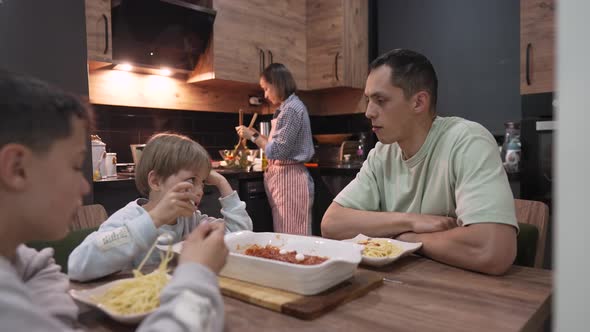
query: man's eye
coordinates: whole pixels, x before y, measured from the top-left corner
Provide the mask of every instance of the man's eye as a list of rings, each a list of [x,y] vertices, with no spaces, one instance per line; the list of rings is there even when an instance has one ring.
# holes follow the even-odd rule
[[[194,185],[194,178],[190,178],[186,180],[184,181]]]

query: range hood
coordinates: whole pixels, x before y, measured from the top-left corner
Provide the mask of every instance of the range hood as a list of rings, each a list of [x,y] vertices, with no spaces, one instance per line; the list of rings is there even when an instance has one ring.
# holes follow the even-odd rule
[[[114,0],[112,4],[112,32],[113,64],[127,64],[137,67],[160,70],[164,68],[172,72],[190,73],[198,62],[199,58],[206,50],[210,41],[216,12],[211,9],[195,5],[184,1],[174,0]]]

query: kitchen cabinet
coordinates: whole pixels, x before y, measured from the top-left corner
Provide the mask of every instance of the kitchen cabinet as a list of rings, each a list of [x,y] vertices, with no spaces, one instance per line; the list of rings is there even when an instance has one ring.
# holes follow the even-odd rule
[[[246,202],[246,209],[253,223],[253,232],[273,232],[274,228],[273,224],[272,213],[268,198],[265,191],[263,176],[262,173],[258,178],[254,177],[240,180],[238,193],[242,201]]]
[[[360,169],[360,164],[353,167],[340,167],[336,165],[330,165],[322,166],[321,163],[319,167],[312,167],[308,168],[311,176],[314,182],[314,200],[312,210],[312,235],[321,236],[321,221],[328,207],[332,204],[333,200],[356,176]]]
[[[206,54],[202,55],[188,82],[206,82],[214,79],[258,85],[261,71],[272,61],[283,63],[291,70],[299,87],[304,88],[306,84],[306,48],[305,1],[287,0],[270,1],[258,0],[244,0],[240,1],[224,0],[213,0],[213,7],[217,12],[212,39]]]
[[[265,59],[265,66],[274,62],[283,63],[291,71],[299,89],[305,89],[307,85],[306,58],[307,53],[306,44],[306,2],[299,0],[283,0],[281,1],[267,1],[263,10],[266,14],[264,19],[265,47],[267,51],[267,56]]]
[[[341,87],[364,88],[367,73],[368,63],[368,0],[307,0],[307,88],[311,90],[335,87]]]
[[[555,58],[554,54],[555,46],[555,14],[556,0],[520,0],[520,90],[521,94],[528,94],[549,92],[554,91],[554,68]]]
[[[112,60],[111,15],[111,0],[85,0],[86,20],[87,50],[87,55],[89,60],[105,61],[108,62]]]

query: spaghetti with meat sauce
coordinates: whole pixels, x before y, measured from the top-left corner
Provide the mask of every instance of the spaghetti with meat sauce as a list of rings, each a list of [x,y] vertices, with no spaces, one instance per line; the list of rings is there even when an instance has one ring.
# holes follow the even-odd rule
[[[294,264],[305,265],[315,265],[320,264],[327,260],[327,257],[323,257],[311,255],[305,255],[299,254],[295,251],[286,252],[282,253],[280,248],[271,245],[267,245],[264,247],[255,244],[245,249],[245,254],[247,255],[280,261]]]

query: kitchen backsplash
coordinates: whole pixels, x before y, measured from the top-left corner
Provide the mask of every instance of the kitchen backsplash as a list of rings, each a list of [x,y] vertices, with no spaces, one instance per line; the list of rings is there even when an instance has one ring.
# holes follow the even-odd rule
[[[172,131],[186,135],[202,144],[208,151],[213,159],[220,159],[217,150],[231,148],[236,144],[238,139],[234,129],[238,122],[238,113],[184,111],[175,110],[104,105],[94,105],[96,116],[96,132],[107,145],[107,151],[117,153],[118,162],[123,163],[132,162],[131,152],[128,145],[144,143],[154,133],[164,131]],[[370,124],[363,114],[357,114],[326,116],[310,116],[313,134],[348,133],[356,133],[370,130]],[[270,121],[273,115],[263,115],[258,117],[256,128],[260,121]],[[251,115],[245,115],[244,122],[248,123]],[[253,143],[248,142],[250,147],[254,148]]]

